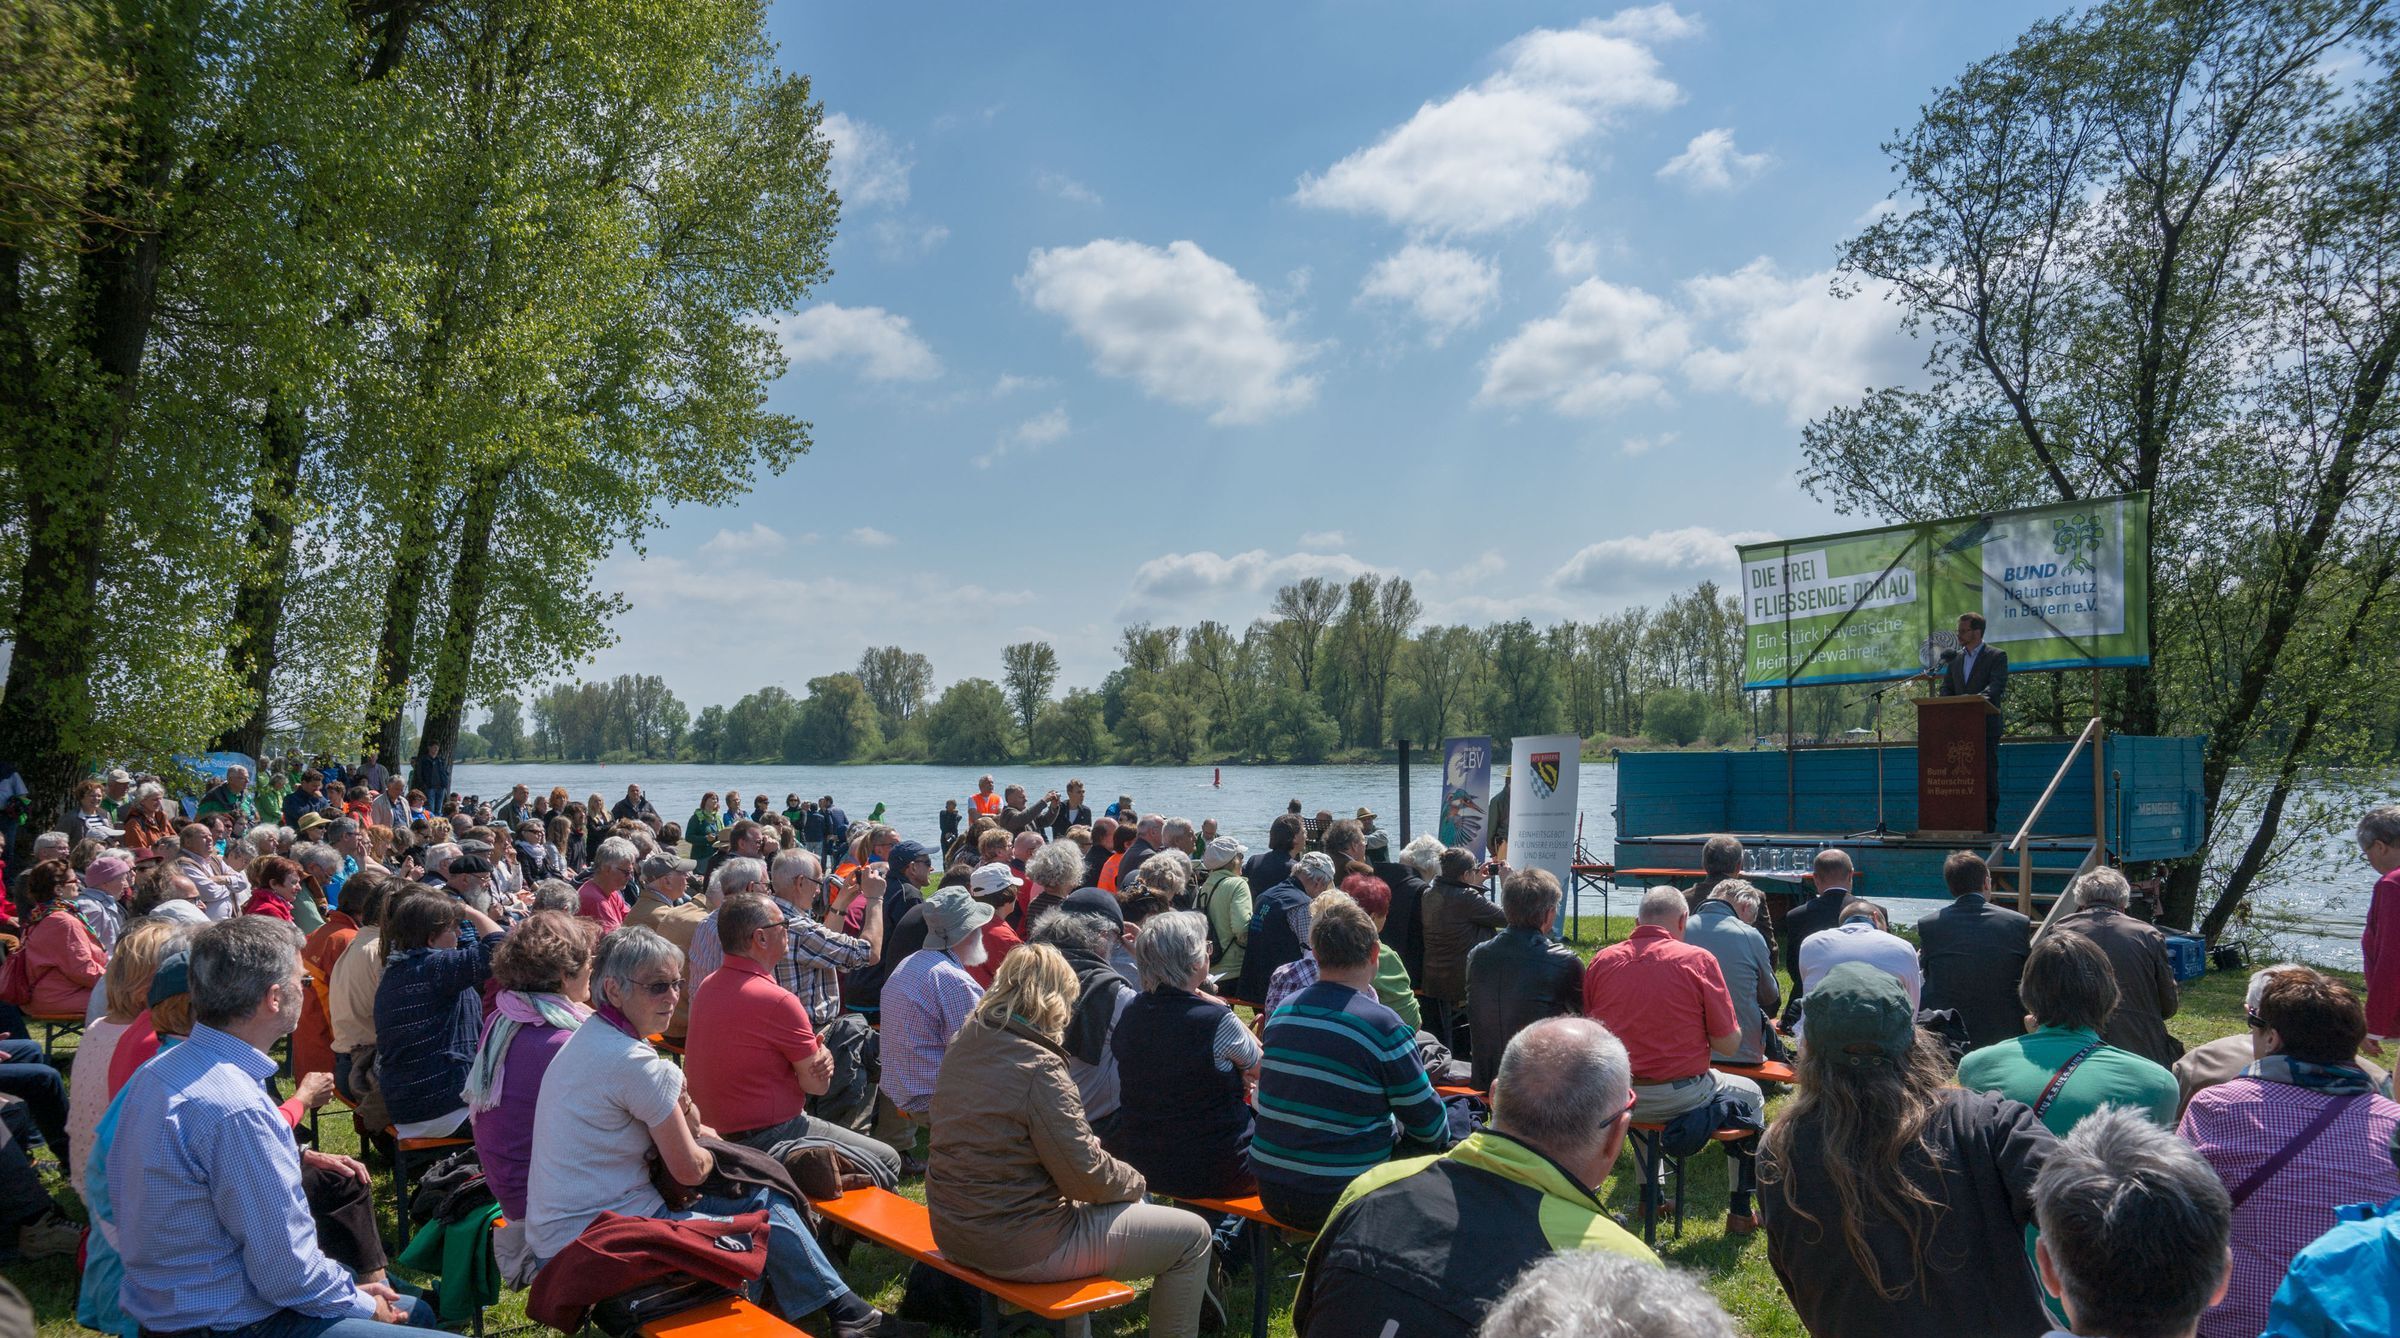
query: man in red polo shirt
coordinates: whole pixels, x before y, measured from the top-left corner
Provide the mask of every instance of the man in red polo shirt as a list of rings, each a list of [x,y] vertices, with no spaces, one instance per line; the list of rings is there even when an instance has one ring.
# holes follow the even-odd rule
[[[1741,1043],[1741,1024],[1717,960],[1708,950],[1681,941],[1689,910],[1683,892],[1661,886],[1644,894],[1633,936],[1596,954],[1583,978],[1584,1011],[1625,1041],[1633,1071],[1634,1123],[1665,1124],[1702,1106],[1717,1105],[1722,1125],[1745,1115],[1753,1128],[1763,1123],[1764,1094],[1750,1079],[1714,1071],[1711,1060],[1735,1056]],[[1726,1232],[1739,1235],[1756,1230],[1749,1197],[1755,1187],[1754,1140],[1733,1145],[1737,1163]]]
[[[767,896],[746,892],[728,898],[715,916],[726,963],[702,982],[692,1001],[684,1067],[688,1089],[704,1120],[726,1139],[784,1158],[802,1142],[832,1147],[850,1164],[888,1188],[898,1184],[900,1157],[890,1146],[805,1113],[805,1097],[825,1093],[833,1077],[833,1054],[819,1043],[804,1004],[776,982],[772,969],[787,956],[789,932],[781,909]]]

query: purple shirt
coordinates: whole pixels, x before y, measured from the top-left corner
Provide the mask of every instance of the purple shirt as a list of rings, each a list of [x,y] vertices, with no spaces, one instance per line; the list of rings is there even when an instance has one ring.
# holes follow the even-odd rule
[[[901,964],[882,988],[880,1020],[884,1092],[902,1111],[922,1120],[928,1115],[937,1077],[947,1046],[985,992],[949,952],[921,948]]]
[[[554,1058],[574,1033],[570,1030],[543,1026],[521,1026],[512,1038],[502,1069],[501,1102],[492,1109],[472,1115],[475,1150],[488,1184],[508,1221],[520,1222],[526,1219],[526,1198],[537,1100],[542,1078]]]
[[[2389,1153],[2400,1106],[2378,1095],[2355,1100],[2256,1077],[2239,1077],[2194,1095],[2178,1131],[2213,1166],[2229,1188],[2237,1186],[2313,1122],[2330,1100],[2350,1099],[2353,1104],[2303,1151],[2287,1162],[2234,1211],[2232,1227],[2232,1276],[2225,1300],[2201,1315],[2201,1338],[2253,1338],[2265,1329],[2271,1299],[2296,1254],[2336,1224],[2335,1207],[2360,1201],[2385,1202],[2400,1194],[2400,1180]]]

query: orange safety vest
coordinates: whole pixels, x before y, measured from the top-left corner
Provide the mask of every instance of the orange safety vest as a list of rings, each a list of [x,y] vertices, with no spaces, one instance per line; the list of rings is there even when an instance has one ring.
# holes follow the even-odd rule
[[[970,802],[976,813],[985,816],[998,816],[1002,806],[1001,797],[996,794],[978,794],[971,797]]]

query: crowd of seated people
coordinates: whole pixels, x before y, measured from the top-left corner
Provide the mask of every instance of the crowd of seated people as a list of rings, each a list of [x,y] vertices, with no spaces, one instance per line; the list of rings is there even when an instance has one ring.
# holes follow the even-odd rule
[[[2400,1114],[2379,1056],[2400,1010],[2378,932],[2400,912],[2400,807],[2367,813],[2358,846],[2377,873],[2366,992],[2292,963],[2257,971],[2245,996],[2248,1032],[2184,1049],[2167,1029],[2181,1002],[2162,942],[2113,868],[2086,873],[2046,929],[1989,903],[1990,869],[1962,852],[1942,872],[1951,903],[1907,937],[1855,892],[1848,857],[1824,851],[1813,896],[1770,917],[1731,837],[1709,842],[1703,886],[1644,895],[1629,936],[1585,959],[1558,939],[1558,880],[1420,840],[1393,851],[1372,819],[1278,817],[1260,857],[1207,824],[998,788],[938,846],[818,802],[694,823],[689,851],[634,788],[615,805],[514,792],[504,813],[361,786],[357,805],[308,776],[274,810],[229,789],[188,823],[142,785],[79,795],[80,829],[37,834],[5,908],[26,1002],[1,1012],[0,1249],[28,1259],[84,1251],[76,1316],[101,1332],[355,1338],[432,1321],[427,1305],[390,1281],[364,1164],[317,1151],[298,1127],[338,1098],[368,1140],[465,1138],[505,1223],[491,1241],[501,1277],[525,1285],[605,1215],[665,1224],[757,1214],[766,1237],[765,1294],[781,1317],[846,1336],[923,1331],[858,1296],[792,1186],[827,1166],[840,1185],[896,1187],[920,1174],[934,1243],[954,1262],[1013,1283],[1109,1276],[1145,1285],[1150,1333],[1216,1328],[1250,1223],[1195,1204],[1255,1195],[1282,1226],[1314,1238],[1293,1311],[1302,1336],[1733,1332],[1718,1306],[1635,1238],[1607,1196],[1637,1129],[1699,1120],[1733,1140],[1729,1237],[1764,1231],[1763,1255],[1810,1333],[2388,1334],[2400,1305]],[[83,1021],[69,1074],[48,1064],[25,1016]],[[1775,1105],[1741,1068],[1788,1052],[1797,1082]],[[85,1203],[88,1231],[48,1197],[46,1157]],[[1465,1081],[1485,1105],[1447,1104],[1435,1084]],[[786,1168],[787,1181],[742,1179],[745,1157]]]

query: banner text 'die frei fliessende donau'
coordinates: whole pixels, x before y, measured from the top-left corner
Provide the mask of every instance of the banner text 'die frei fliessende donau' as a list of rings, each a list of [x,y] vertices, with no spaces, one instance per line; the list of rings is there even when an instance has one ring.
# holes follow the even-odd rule
[[[2012,672],[2148,664],[2148,493],[2135,494],[1803,539],[1779,540],[1739,546],[1746,634],[1745,689],[1871,681],[1907,677],[1937,664],[1941,651],[1956,647],[1956,619],[1969,611],[1985,615],[1987,640],[2007,652]]]

